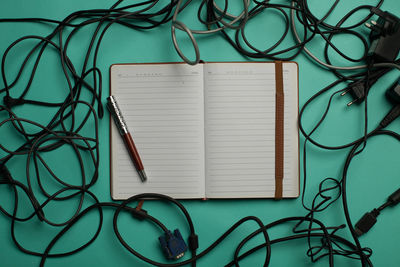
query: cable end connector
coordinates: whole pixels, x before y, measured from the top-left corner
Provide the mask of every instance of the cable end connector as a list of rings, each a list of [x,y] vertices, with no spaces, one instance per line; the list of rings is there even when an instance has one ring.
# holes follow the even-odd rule
[[[386,127],[398,117],[400,116],[400,79],[396,82],[395,82],[390,89],[386,91],[386,96],[390,102],[394,103],[395,105],[384,118],[380,123],[380,128],[384,128]]]
[[[394,106],[384,118],[380,123],[379,126],[382,129],[386,127],[396,119],[400,116],[400,104],[398,104]]]
[[[394,206],[400,203],[400,188],[388,197],[388,201],[392,207],[393,206]]]
[[[370,212],[368,212],[356,223],[355,227],[355,231],[358,237],[364,234],[370,230],[377,221],[377,218],[380,213],[377,209],[375,209]]]
[[[173,235],[170,230],[163,235],[159,237],[159,241],[162,248],[167,259],[178,259],[184,256],[184,254],[187,250],[187,246],[181,235],[180,231],[177,229],[175,229]]]
[[[387,207],[392,206],[392,207],[400,203],[400,188],[393,193],[388,197],[387,202],[382,205],[379,208],[375,209],[371,210],[373,211],[367,213],[356,223],[355,228],[355,232],[357,236],[360,236],[368,232],[377,221],[377,218],[382,210],[383,210]]]

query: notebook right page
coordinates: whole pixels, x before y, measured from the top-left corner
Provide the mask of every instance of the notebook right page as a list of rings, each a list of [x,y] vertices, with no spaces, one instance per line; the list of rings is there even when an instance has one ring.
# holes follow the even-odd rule
[[[204,63],[205,97],[206,191],[207,198],[257,198],[274,197],[275,189],[275,63]],[[284,166],[283,197],[297,197],[299,193],[298,129],[297,125],[298,107],[298,68],[296,62],[283,63],[284,91],[285,95],[284,116]]]

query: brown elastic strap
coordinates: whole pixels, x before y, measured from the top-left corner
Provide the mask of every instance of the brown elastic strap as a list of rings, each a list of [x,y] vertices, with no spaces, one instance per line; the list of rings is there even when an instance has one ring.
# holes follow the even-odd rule
[[[284,154],[284,102],[283,79],[283,70],[281,61],[277,61],[275,64],[275,72],[276,92],[276,96],[275,103],[276,107],[275,114],[275,199],[281,199],[282,197],[283,186]]]

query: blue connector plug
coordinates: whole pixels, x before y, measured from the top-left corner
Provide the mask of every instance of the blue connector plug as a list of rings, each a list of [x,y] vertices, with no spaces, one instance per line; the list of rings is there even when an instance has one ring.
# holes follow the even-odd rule
[[[178,229],[175,229],[173,234],[168,229],[168,232],[163,235],[159,237],[159,241],[164,252],[166,257],[169,259],[178,259],[182,257],[187,249],[187,246],[181,235],[181,234]]]

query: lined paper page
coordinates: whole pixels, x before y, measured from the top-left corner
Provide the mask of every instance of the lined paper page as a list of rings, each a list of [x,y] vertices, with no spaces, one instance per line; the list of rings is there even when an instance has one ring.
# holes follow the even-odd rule
[[[211,63],[204,66],[205,85],[205,126],[206,148],[206,197],[211,198],[253,198],[274,197],[275,187],[275,68],[274,63]],[[284,142],[284,168],[283,197],[295,197],[299,195],[298,156],[298,142],[297,119],[298,106],[297,65],[293,63],[283,63],[284,77],[285,109],[284,128],[285,135]]]
[[[203,198],[205,194],[204,183],[204,106],[203,83],[203,69],[202,65],[192,66],[184,64],[141,64],[137,65],[114,65],[111,69],[111,94],[115,95],[141,157],[148,179],[146,183],[141,182],[114,124],[112,126],[112,195],[114,199],[125,199],[135,194],[147,192],[155,192],[169,195],[175,198]]]

